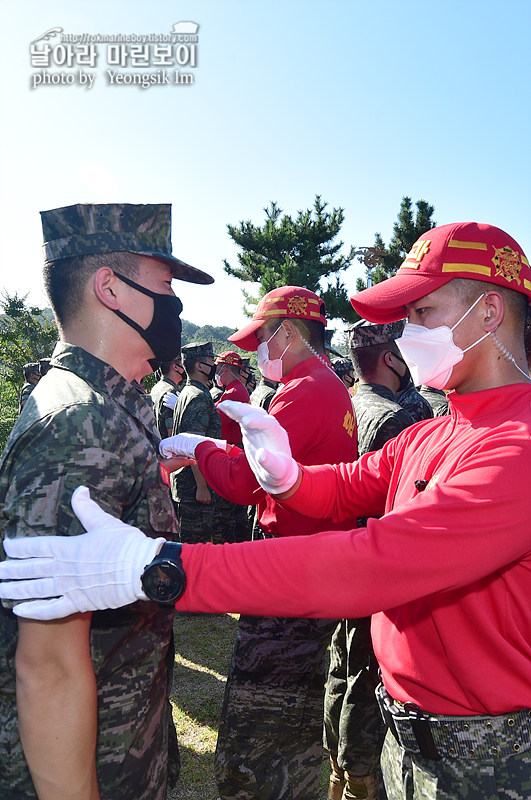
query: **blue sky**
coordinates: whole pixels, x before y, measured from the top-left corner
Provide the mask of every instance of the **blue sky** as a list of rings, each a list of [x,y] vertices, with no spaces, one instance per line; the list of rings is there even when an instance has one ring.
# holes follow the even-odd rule
[[[403,195],[432,202],[438,224],[461,220],[490,222],[508,230],[531,256],[531,204],[529,199],[531,74],[529,52],[531,5],[525,0],[500,2],[432,2],[377,0],[203,0],[177,1],[95,0],[84,4],[55,0],[0,0],[3,41],[0,59],[3,123],[0,135],[2,284],[9,292],[30,293],[30,300],[43,306],[40,210],[81,202],[171,202],[173,206],[173,244],[175,255],[211,273],[217,281],[211,288],[175,283],[184,305],[184,318],[202,324],[237,326],[244,322],[239,282],[223,273],[222,258],[236,264],[236,249],[226,233],[226,225],[248,219],[261,224],[265,206],[275,199],[288,214],[312,205],[316,192],[332,206],[343,206],[346,217],[341,236],[346,246],[371,245],[378,230],[387,242]],[[93,88],[60,85],[31,88],[30,42],[55,26],[69,34],[168,34],[180,20],[191,20],[199,24],[194,86],[108,86],[104,63],[98,64]],[[353,290],[360,265],[345,273],[345,283]]]

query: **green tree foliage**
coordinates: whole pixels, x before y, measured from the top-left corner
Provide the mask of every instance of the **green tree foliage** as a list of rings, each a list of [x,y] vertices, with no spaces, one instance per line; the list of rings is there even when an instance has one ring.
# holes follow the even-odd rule
[[[374,285],[396,274],[398,269],[413,245],[420,235],[431,228],[435,227],[436,223],[432,218],[435,209],[424,200],[416,201],[416,213],[414,212],[411,198],[406,196],[402,199],[398,216],[393,228],[393,234],[388,246],[386,246],[379,232],[375,234],[375,240],[373,248],[363,248],[366,252],[360,252],[359,256],[361,261],[366,264],[366,276],[365,280],[358,278],[356,286],[357,291],[363,290],[369,285]]]
[[[1,405],[0,422],[0,445],[3,449],[8,434],[18,415],[18,396],[24,380],[22,367],[26,363],[50,356],[58,337],[51,310],[27,305],[27,296],[11,295],[4,291],[0,303],[0,307],[3,313],[0,317],[0,401]]]
[[[58,338],[57,329],[50,310],[44,310],[26,303],[27,295],[21,296],[17,294],[10,295],[4,290],[0,304],[3,313],[0,317],[0,369],[2,378],[15,387],[20,387],[24,381],[22,368],[25,363],[35,361],[50,356]]]
[[[313,208],[298,212],[295,219],[284,213],[275,201],[264,209],[266,217],[263,226],[254,225],[251,221],[240,222],[238,226],[227,225],[229,235],[242,250],[238,255],[239,267],[233,267],[224,259],[224,269],[230,275],[242,281],[260,283],[257,297],[242,288],[245,303],[244,310],[248,317],[252,315],[253,308],[263,296],[275,288],[285,285],[299,285],[318,293],[326,301],[328,317],[351,321],[352,309],[348,300],[348,294],[337,273],[343,271],[352,263],[355,253],[352,247],[347,255],[339,254],[344,242],[335,240],[339,233],[344,220],[344,210],[338,207],[327,212],[327,204],[316,194]],[[328,279],[325,287],[320,283],[324,279]]]

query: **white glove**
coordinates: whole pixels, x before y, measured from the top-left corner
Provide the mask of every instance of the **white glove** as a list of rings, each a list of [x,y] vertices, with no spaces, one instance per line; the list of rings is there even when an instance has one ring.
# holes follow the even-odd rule
[[[189,433],[182,433],[163,439],[159,445],[159,452],[165,459],[177,455],[181,455],[191,458],[195,458],[195,448],[203,442],[212,442],[219,448],[226,451],[227,447],[227,441],[221,440]]]
[[[162,401],[162,405],[172,410],[174,410],[176,404],[179,396],[170,391],[165,394]]]
[[[227,400],[221,402],[218,408],[240,424],[246,458],[262,488],[270,494],[280,494],[291,489],[298,479],[299,467],[292,457],[288,435],[276,419],[262,408],[234,401]]]
[[[88,532],[78,536],[38,536],[3,540],[4,549],[10,559],[0,563],[0,598],[16,600],[32,600],[15,606],[12,611],[20,617],[42,620],[62,618],[75,613],[123,606],[147,598],[143,591],[140,578],[145,566],[151,562],[165,539],[153,539],[102,510],[91,498],[87,487],[77,487],[72,496],[72,508]]]

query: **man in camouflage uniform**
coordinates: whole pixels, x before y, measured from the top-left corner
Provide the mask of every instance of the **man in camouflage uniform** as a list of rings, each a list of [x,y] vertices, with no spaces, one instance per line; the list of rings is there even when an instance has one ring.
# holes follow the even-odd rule
[[[250,394],[250,404],[255,406],[264,408],[267,412],[278,387],[278,383],[262,377],[261,378],[255,390]]]
[[[23,365],[24,383],[20,392],[19,401],[19,414],[20,414],[25,404],[41,377],[39,367],[39,362],[30,362]]]
[[[211,342],[194,342],[182,347],[182,357],[187,378],[187,382],[178,398],[174,411],[173,434],[190,433],[221,439],[221,422],[208,388],[215,374],[215,356]],[[192,465],[171,474],[172,496],[177,506],[181,533],[181,541],[189,543],[208,542],[212,540],[213,534],[212,522],[216,496],[207,483],[197,466]]]
[[[102,205],[77,205],[42,213],[45,256],[45,281],[61,335],[48,374],[28,400],[10,436],[0,463],[0,526],[3,538],[52,534],[76,536],[84,531],[70,507],[71,492],[81,483],[89,486],[93,497],[121,520],[142,526],[149,537],[172,537],[178,530],[168,489],[159,478],[158,437],[150,404],[133,382],[151,370],[148,361],[165,355],[163,330],[179,330],[181,304],[169,286],[172,276],[203,283],[212,279],[171,256],[170,205]],[[170,716],[168,656],[174,608],[164,608],[145,600],[117,610],[71,615],[59,625],[16,618],[7,602],[0,610],[0,797],[4,800],[44,800],[71,797],[88,800],[98,797],[116,800],[163,800],[166,794]]]
[[[419,388],[419,392],[429,403],[432,409],[433,415],[435,417],[444,416],[449,413],[449,408],[448,401],[446,397],[446,393],[442,390],[432,387],[423,385]]]
[[[150,392],[150,396],[153,404],[153,408],[157,425],[161,438],[165,438],[171,435],[173,427],[173,411],[176,400],[179,395],[179,386],[183,380],[184,374],[181,355],[175,359],[162,363],[160,367],[160,372],[161,376],[157,383],[153,386]]]
[[[324,743],[330,755],[332,769],[329,797],[334,800],[368,797],[374,800],[378,797],[378,767],[384,735],[384,729],[374,694],[378,681],[378,666],[373,652],[370,635],[370,618],[340,621],[332,640],[330,666],[325,698]],[[412,383],[409,371],[403,362],[395,342],[403,331],[404,321],[385,325],[372,325],[363,320],[348,328],[348,337],[352,360],[351,367],[358,374],[359,384],[353,400],[358,426],[359,455],[381,448],[385,442],[416,421],[395,399],[401,382]],[[407,386],[406,388],[413,406],[419,405]],[[380,798],[385,795],[380,786]]]

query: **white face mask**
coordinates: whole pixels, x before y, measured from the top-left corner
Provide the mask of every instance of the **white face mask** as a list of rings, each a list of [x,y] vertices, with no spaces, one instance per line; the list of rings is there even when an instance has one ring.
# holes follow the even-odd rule
[[[269,357],[269,351],[268,344],[271,340],[278,332],[282,326],[282,322],[266,342],[262,342],[257,349],[257,359],[258,367],[263,377],[273,381],[280,382],[283,376],[283,369],[282,358],[292,342],[289,342],[279,358],[271,360]]]
[[[490,331],[468,347],[463,350],[455,344],[452,332],[465,318],[486,294],[486,292],[479,297],[453,327],[441,326],[431,329],[411,323],[406,323],[402,336],[396,341],[410,370],[415,386],[428,385],[437,389],[444,389],[450,379],[453,367],[463,359],[465,353],[489,336]]]

